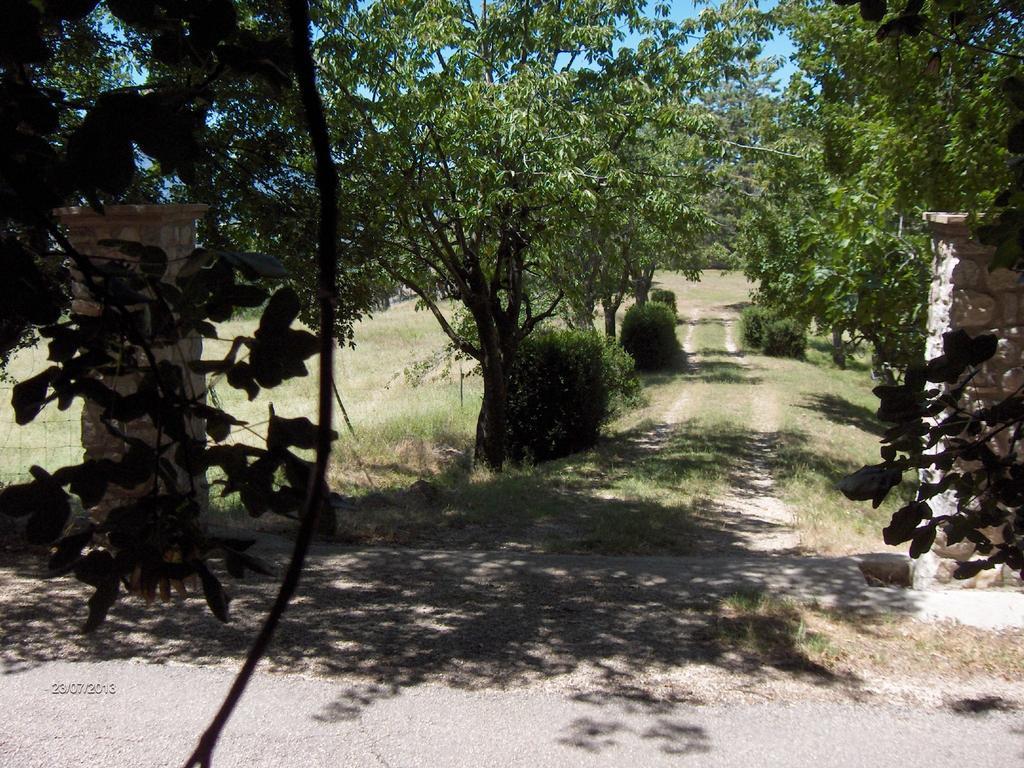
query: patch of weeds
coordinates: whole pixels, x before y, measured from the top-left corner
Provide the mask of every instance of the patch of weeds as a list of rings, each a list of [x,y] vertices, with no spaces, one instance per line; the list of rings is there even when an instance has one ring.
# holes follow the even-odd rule
[[[734,594],[722,600],[718,615],[712,621],[711,640],[725,650],[739,655],[743,663],[750,665],[771,666],[810,672],[827,677],[833,676],[837,670],[837,664],[843,656],[830,637],[809,627],[805,617],[807,608],[792,600],[775,597],[759,590]]]

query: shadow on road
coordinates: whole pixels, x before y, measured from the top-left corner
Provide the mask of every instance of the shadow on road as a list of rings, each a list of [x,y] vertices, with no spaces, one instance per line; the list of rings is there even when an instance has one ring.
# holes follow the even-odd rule
[[[396,550],[348,551],[317,547],[295,603],[280,630],[266,663],[272,671],[316,674],[358,683],[318,716],[325,721],[351,719],[374,701],[425,682],[440,681],[457,688],[476,689],[524,684],[584,672],[592,697],[658,710],[666,702],[643,682],[647,676],[697,662],[744,674],[752,681],[780,675],[820,686],[858,687],[858,679],[834,675],[811,660],[797,641],[799,617],[764,617],[765,627],[740,627],[721,614],[720,597],[765,589],[807,594],[850,591],[854,584],[833,562],[811,558],[700,559],[566,556]],[[6,672],[13,673],[48,660],[122,660],[207,664],[240,661],[275,590],[271,578],[231,584],[233,623],[219,625],[199,598],[149,607],[134,598],[118,602],[103,628],[86,638],[76,632],[85,614],[84,592],[68,580],[47,581],[36,578],[40,566],[23,558],[1,569],[8,587],[3,600],[3,649],[0,654]],[[871,606],[906,607],[913,598],[907,592],[872,590]],[[747,648],[740,640],[752,631],[771,640],[769,651]],[[284,548],[263,551],[281,562]],[[870,619],[857,620],[863,632],[872,632]]]

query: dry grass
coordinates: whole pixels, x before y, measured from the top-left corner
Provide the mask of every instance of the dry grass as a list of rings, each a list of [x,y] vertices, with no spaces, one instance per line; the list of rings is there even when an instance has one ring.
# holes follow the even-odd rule
[[[876,679],[880,678],[966,680],[980,676],[1018,682],[1024,674],[1024,656],[1020,651],[1024,631],[1018,629],[990,632],[954,624],[924,623],[891,615],[869,615],[843,613],[755,592],[735,595],[722,601],[708,629],[715,642],[731,649],[744,663],[803,670],[837,678],[854,679]]]
[[[76,400],[68,410],[60,411],[53,405],[44,409],[30,425],[20,426],[15,423],[11,400],[12,388],[17,383],[42,371],[51,364],[47,359],[47,350],[45,344],[23,350],[13,357],[6,370],[7,377],[0,381],[0,482],[15,482],[28,480],[28,468],[35,464],[50,470],[80,462],[83,454],[81,443],[81,402]]]
[[[433,317],[406,301],[357,324],[354,349],[340,350],[336,379],[355,434],[338,419],[339,440],[330,477],[333,489],[351,497],[373,492],[393,493],[422,477],[433,478],[445,491],[437,508],[410,503],[382,504],[345,517],[343,535],[354,541],[394,542],[444,538],[475,543],[525,542],[528,547],[615,552],[685,552],[691,550],[693,522],[706,521],[737,464],[748,457],[751,430],[771,435],[773,451],[767,463],[776,479],[776,492],[796,514],[804,547],[821,553],[880,549],[880,529],[893,509],[891,504],[876,511],[845,501],[833,485],[845,473],[876,459],[877,434],[870,380],[862,360],[843,372],[833,368],[821,341],[805,362],[727,353],[724,320],[736,317],[750,290],[742,275],[708,272],[698,284],[671,273],[657,275],[656,286],[676,291],[681,320],[676,332],[682,340],[691,330],[701,366],[696,370],[684,366],[643,376],[647,405],[624,415],[607,430],[607,439],[595,450],[542,466],[517,468],[500,477],[466,469],[480,397],[480,378],[442,361],[446,340]],[[0,474],[21,475],[35,461],[53,469],[80,456],[77,413],[47,409],[32,427],[15,429],[9,405],[0,404],[0,440],[33,448],[4,451]],[[292,381],[251,401],[221,381],[213,387],[214,396],[230,411],[250,421],[251,433],[240,430],[233,439],[252,440],[264,433],[269,403],[283,416],[314,415],[315,361],[308,377]],[[10,372],[19,379],[38,370],[46,354],[36,349],[15,359]],[[217,502],[222,514],[234,523],[246,521],[231,498]],[[252,332],[253,321],[235,321],[221,328],[223,337]],[[651,441],[646,437],[671,415],[680,422]],[[225,343],[209,342],[206,357],[223,355]]]

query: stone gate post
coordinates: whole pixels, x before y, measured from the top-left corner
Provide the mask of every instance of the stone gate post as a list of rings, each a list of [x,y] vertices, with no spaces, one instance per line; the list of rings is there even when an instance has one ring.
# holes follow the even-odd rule
[[[926,358],[932,358],[942,353],[942,333],[963,329],[973,336],[991,332],[1000,338],[996,354],[984,364],[966,394],[969,404],[977,406],[989,405],[1001,400],[1024,383],[1024,288],[1016,273],[1006,269],[988,270],[995,249],[978,244],[971,238],[966,214],[931,212],[923,214],[932,234],[933,278],[930,291]],[[971,559],[975,547],[968,541],[949,546],[940,530],[932,550],[919,558],[914,567],[914,588],[923,588],[950,581],[957,561]],[[1002,580],[1007,570],[985,571],[963,584],[969,586]],[[932,500],[933,511],[938,514],[956,506],[952,494]],[[938,479],[932,471],[922,472],[923,480],[934,481]]]
[[[133,258],[114,249],[99,245],[105,238],[132,241],[161,248],[168,256],[168,268],[164,280],[171,280],[185,267],[196,246],[195,222],[209,209],[206,205],[189,204],[185,205],[110,205],[102,215],[87,207],[58,208],[54,213],[66,229],[70,242],[82,254],[104,260],[115,259],[131,263]],[[126,449],[124,439],[111,433],[99,419],[101,409],[95,404],[87,401],[82,413],[82,441],[86,459],[119,458]],[[202,358],[202,337],[195,334],[173,346],[154,346],[153,351],[159,361],[169,361],[181,369],[186,387],[205,401],[206,376],[190,371],[188,362]],[[89,511],[94,520],[101,521],[109,510],[145,494],[151,487],[151,481],[135,488],[123,488],[111,483],[103,500]],[[98,316],[102,309],[91,297],[79,271],[72,269],[72,313],[85,316]],[[141,438],[155,445],[158,436],[150,419],[139,419],[118,426],[129,436]],[[190,482],[188,470],[178,466],[179,488],[186,489],[193,481],[199,490],[199,499],[205,513],[208,491],[205,473],[197,473]],[[134,392],[140,383],[138,374],[104,377],[104,383],[122,394]],[[197,418],[188,427],[195,439],[205,439],[205,424]]]

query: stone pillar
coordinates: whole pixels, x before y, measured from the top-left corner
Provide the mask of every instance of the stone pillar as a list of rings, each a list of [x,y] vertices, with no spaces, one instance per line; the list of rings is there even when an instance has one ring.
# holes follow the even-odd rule
[[[991,332],[1000,338],[996,355],[984,364],[965,394],[967,404],[978,406],[993,404],[1018,388],[1024,380],[1024,285],[1019,284],[1017,273],[1004,269],[988,271],[994,248],[980,245],[970,237],[966,214],[930,212],[923,215],[932,232],[933,278],[930,290],[926,357],[930,359],[942,353],[942,333],[963,329],[973,336]],[[970,559],[974,554],[974,546],[967,541],[948,546],[940,530],[932,550],[919,558],[914,567],[914,588],[922,588],[950,582],[957,561]],[[984,571],[976,577],[959,584],[970,588],[1000,582],[1011,572],[1004,568],[997,571]],[[955,510],[955,498],[951,493],[932,500],[931,505],[936,515]],[[936,471],[922,471],[922,479],[933,482],[938,479]]]
[[[95,259],[96,263],[118,260],[130,263],[134,260],[117,249],[101,246],[99,242],[110,238],[160,247],[167,255],[168,265],[164,280],[171,281],[184,269],[196,247],[195,222],[207,211],[208,205],[110,205],[102,215],[87,207],[58,208],[54,213],[66,229],[69,240],[78,251]],[[82,413],[82,440],[86,459],[120,458],[126,448],[124,440],[110,432],[99,418],[101,408],[87,401]],[[186,388],[205,401],[206,389],[205,376],[191,371],[186,363],[202,358],[202,338],[196,333],[175,345],[152,347],[158,361],[170,361],[181,369]],[[105,498],[89,512],[95,521],[101,521],[109,510],[147,493],[153,488],[152,480],[129,490],[110,483]],[[101,306],[93,300],[78,271],[72,268],[72,313],[84,316],[99,316]],[[178,487],[184,491],[194,483],[199,491],[199,501],[205,511],[209,491],[204,473],[197,473],[191,482],[186,468],[178,467]],[[149,419],[138,419],[118,426],[129,436],[142,438],[155,445],[157,433]],[[104,383],[123,395],[137,390],[139,374],[104,377]],[[202,420],[193,420],[189,425],[190,434],[198,439],[205,439],[205,425]]]

